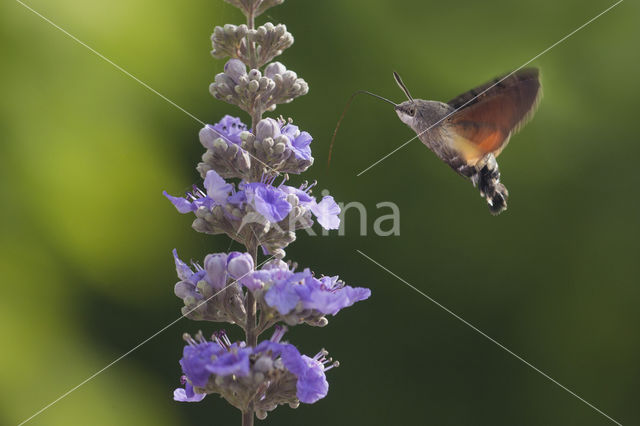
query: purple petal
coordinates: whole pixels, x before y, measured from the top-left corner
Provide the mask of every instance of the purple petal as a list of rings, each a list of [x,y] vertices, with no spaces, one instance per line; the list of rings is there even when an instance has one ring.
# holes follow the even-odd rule
[[[254,209],[271,222],[279,222],[285,218],[291,210],[292,208],[291,204],[286,200],[286,193],[285,193],[279,189],[265,184],[256,183],[250,184],[253,191],[252,201]]]
[[[340,224],[340,220],[338,216],[340,212],[340,208],[334,200],[332,196],[326,196],[318,203],[311,206],[312,213],[316,216],[318,221],[322,227],[328,230],[331,229],[338,229]]]
[[[207,124],[199,133],[201,143],[208,149],[213,149],[213,143],[216,139],[221,138],[229,145],[233,144],[237,145],[241,145],[242,141],[240,135],[242,132],[247,130],[247,126],[238,118],[227,115],[225,115],[219,122],[213,125]]]
[[[187,281],[191,278],[194,273],[188,265],[179,259],[176,248],[174,248],[172,252],[174,257],[175,264],[178,277],[182,280]]]
[[[241,376],[247,376],[250,371],[249,355],[253,350],[246,348],[231,347],[229,351],[223,354],[206,366],[207,370],[217,375],[224,376],[234,375]]]
[[[309,133],[305,131],[300,134],[295,140],[292,140],[292,148],[294,153],[297,158],[307,160],[311,160],[311,149],[309,145],[312,141],[312,137]]]
[[[371,294],[370,290],[366,288],[346,286],[335,290],[319,288],[314,288],[307,300],[303,304],[305,308],[316,310],[324,314],[336,315],[343,308],[351,306],[355,303],[369,298]]]
[[[163,193],[171,202],[176,208],[179,212],[183,214],[195,211],[196,208],[193,203],[182,197],[175,197],[170,195],[165,191]]]
[[[296,195],[301,205],[310,206],[316,203],[315,198],[310,195],[306,192],[298,188],[293,187],[285,185],[282,185],[280,188],[288,194],[292,194]]]
[[[285,315],[292,311],[297,305],[300,300],[300,298],[294,286],[289,284],[286,280],[273,285],[266,293],[264,297],[265,300],[268,305],[276,309],[281,315]]]
[[[297,396],[300,401],[304,403],[314,403],[327,395],[329,386],[325,376],[323,364],[305,355],[302,355],[303,362],[306,364],[307,368],[303,374],[298,376],[297,389]]]
[[[271,275],[268,271],[259,270],[251,273],[239,279],[240,283],[248,289],[252,291],[255,291],[263,288],[265,282],[269,280]]]
[[[289,139],[291,141],[292,141],[300,134],[298,126],[292,124],[288,124],[283,127],[282,128],[282,133],[286,135]]]
[[[194,386],[205,387],[211,374],[207,369],[207,365],[210,363],[213,356],[217,356],[224,351],[217,343],[211,342],[203,342],[196,345],[187,345],[184,347],[183,356],[180,362],[183,372]]]
[[[262,269],[265,270],[282,270],[289,271],[289,265],[285,262],[280,259],[272,259],[263,265]]]
[[[323,365],[317,361],[304,355],[300,355],[299,351],[292,345],[288,345],[283,350],[281,356],[283,362],[286,368],[298,378],[297,385],[297,396],[300,401],[306,403],[313,403],[326,396],[328,392],[328,383],[325,376]]]
[[[207,192],[208,197],[215,201],[218,205],[224,205],[233,187],[229,184],[213,170],[209,170],[206,174],[204,182],[204,186]]]
[[[305,131],[302,131],[299,136],[295,139],[294,144],[297,148],[301,149],[305,147],[309,146],[313,139],[309,133]]]
[[[280,356],[285,347],[293,345],[283,344],[269,340],[267,340],[259,343],[254,349],[253,353],[256,354],[267,352],[271,352],[272,356],[275,358]]]
[[[238,191],[228,197],[227,202],[234,205],[237,205],[238,207],[242,207],[242,204],[246,203],[247,199],[246,195],[244,191]]]
[[[193,386],[186,382],[185,388],[178,388],[174,390],[174,400],[181,402],[197,402],[201,401],[205,398],[206,394],[194,393]]]
[[[295,346],[288,344],[282,350],[281,357],[284,364],[287,369],[295,375],[299,376],[305,373],[305,364],[299,352]]]

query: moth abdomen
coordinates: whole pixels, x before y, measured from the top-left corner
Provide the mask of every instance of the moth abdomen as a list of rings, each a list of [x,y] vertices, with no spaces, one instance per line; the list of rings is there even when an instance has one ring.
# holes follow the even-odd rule
[[[497,163],[491,155],[481,169],[477,170],[477,174],[470,179],[477,185],[481,195],[486,199],[491,213],[494,215],[498,215],[507,209],[508,190],[500,181],[500,174]]]

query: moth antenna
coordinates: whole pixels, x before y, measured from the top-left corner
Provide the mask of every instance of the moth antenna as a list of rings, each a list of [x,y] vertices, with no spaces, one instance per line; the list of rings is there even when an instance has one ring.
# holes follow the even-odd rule
[[[367,94],[391,104],[397,107],[397,104],[393,102],[388,99],[381,96],[365,90],[361,90],[353,93],[348,100],[342,113],[338,121],[332,137],[329,149],[327,165],[329,168],[332,154],[332,151],[338,130],[354,97],[359,94]]]
[[[393,74],[395,80],[398,85],[405,94],[410,101],[414,102],[414,100],[399,74],[398,73],[394,71]]]

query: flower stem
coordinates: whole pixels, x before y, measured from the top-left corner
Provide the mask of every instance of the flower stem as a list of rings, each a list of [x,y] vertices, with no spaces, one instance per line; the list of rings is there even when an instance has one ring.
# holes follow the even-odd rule
[[[254,416],[253,409],[251,406],[251,410],[244,411],[242,414],[242,426],[253,426],[254,424]]]
[[[254,42],[249,40],[247,35],[248,51],[249,63],[248,65],[250,69],[258,69],[258,61],[256,47]],[[255,29],[255,10],[259,5],[259,3],[253,5],[253,9],[250,10],[247,15],[247,25],[250,30]],[[261,120],[262,111],[259,111],[254,105],[252,113],[251,111],[252,125],[252,130],[255,134],[257,122]]]
[[[246,341],[248,346],[253,347],[257,346],[257,306],[255,298],[251,291],[247,291],[245,302],[245,307],[247,314],[247,318],[245,330],[246,334]],[[257,257],[258,241],[252,241],[247,245],[247,251],[252,257],[254,265],[257,265]]]
[[[256,301],[251,291],[247,291],[245,302],[246,316],[245,332],[246,334],[246,342],[249,347],[253,347],[257,346],[258,331],[257,328],[257,306]],[[252,400],[248,402],[247,406],[242,415],[242,426],[253,426],[254,422],[254,401]],[[251,255],[253,259],[254,265],[257,265],[257,257],[258,241],[252,241],[247,246],[247,250]]]
[[[249,347],[253,347],[257,346],[258,333],[257,324],[257,305],[253,293],[247,290],[247,295],[245,300],[246,318],[245,332],[246,334],[246,342]],[[246,409],[242,412],[242,426],[254,426],[254,399],[248,402]],[[258,68],[256,48],[254,42],[250,42],[247,36],[249,58],[251,63],[247,65],[252,69]],[[257,266],[257,253],[259,242],[257,240],[249,242],[246,247],[253,259],[253,263]],[[262,117],[262,111],[257,110],[255,106],[251,112],[252,124],[251,130],[255,133],[257,124]],[[252,30],[255,28],[255,9],[251,9],[247,15],[247,27]],[[253,6],[258,7],[260,2]]]
[[[248,65],[252,69],[257,69],[257,55],[256,50],[255,43],[249,40],[247,35],[248,49],[248,54],[250,62]],[[248,12],[247,17],[247,25],[250,31],[255,29],[255,8],[259,5],[253,5],[253,8]]]

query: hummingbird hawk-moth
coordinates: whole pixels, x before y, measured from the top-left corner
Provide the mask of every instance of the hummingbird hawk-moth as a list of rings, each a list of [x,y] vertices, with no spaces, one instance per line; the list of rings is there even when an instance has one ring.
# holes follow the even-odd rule
[[[469,179],[487,201],[491,213],[496,215],[507,209],[508,190],[500,181],[500,174],[496,158],[506,146],[511,136],[520,129],[533,114],[540,98],[541,90],[538,69],[528,68],[500,77],[460,95],[446,103],[413,98],[397,73],[394,72],[394,78],[407,97],[407,101],[398,104],[368,91],[358,91],[350,98],[334,132],[332,146],[339,126],[353,97],[360,93],[371,95],[394,105],[396,112],[400,119],[412,129],[423,143],[455,171],[462,176]]]
[[[499,77],[485,84],[460,95],[446,103],[412,98],[399,75],[394,73],[395,80],[409,99],[394,107],[401,120],[417,133],[419,139],[443,161],[460,175],[471,180],[474,186],[478,187],[482,196],[486,199],[492,214],[496,215],[507,209],[508,190],[500,181],[500,174],[496,158],[506,146],[511,136],[520,129],[533,114],[540,98],[541,88],[538,69],[523,69],[503,77]]]

